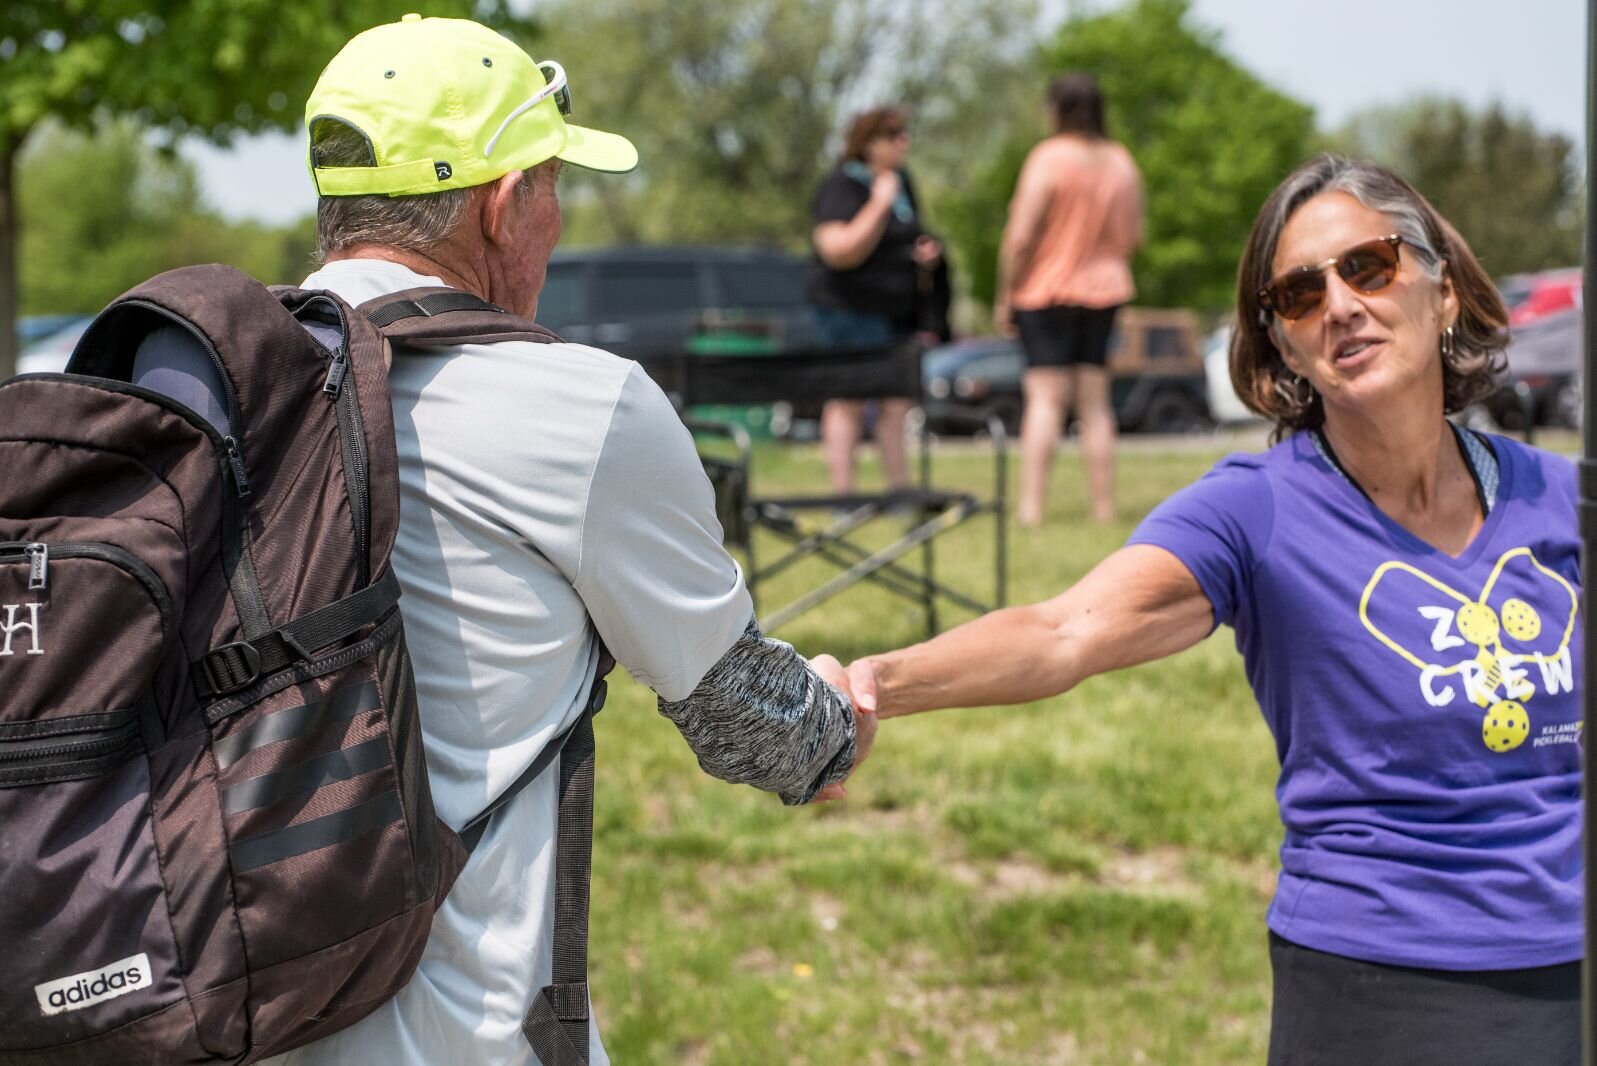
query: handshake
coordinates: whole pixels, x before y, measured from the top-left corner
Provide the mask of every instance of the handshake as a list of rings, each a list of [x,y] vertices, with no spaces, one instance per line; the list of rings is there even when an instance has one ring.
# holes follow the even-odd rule
[[[869,658],[859,659],[844,667],[834,656],[823,654],[811,659],[810,665],[815,674],[846,696],[854,708],[856,728],[856,749],[854,769],[858,768],[869,755],[875,738],[878,722],[877,707],[878,697],[877,680],[874,668]],[[813,802],[823,802],[844,798],[847,791],[842,783],[834,783],[826,786],[815,795]]]

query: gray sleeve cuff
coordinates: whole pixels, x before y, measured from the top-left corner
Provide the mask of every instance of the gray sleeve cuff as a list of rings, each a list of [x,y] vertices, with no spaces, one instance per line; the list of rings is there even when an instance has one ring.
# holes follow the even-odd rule
[[[820,679],[789,644],[763,637],[756,621],[751,620],[743,634],[708,672],[689,696],[679,701],[659,700],[659,712],[673,722],[695,753],[702,769],[715,777],[777,793],[786,805],[808,803],[824,786],[846,779],[855,759],[855,725],[852,704],[840,691]]]

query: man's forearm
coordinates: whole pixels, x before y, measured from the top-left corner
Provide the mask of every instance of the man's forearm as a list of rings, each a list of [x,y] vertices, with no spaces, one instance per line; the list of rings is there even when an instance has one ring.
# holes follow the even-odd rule
[[[853,708],[845,696],[818,676],[790,645],[764,637],[752,619],[743,635],[707,673],[691,694],[681,701],[659,700],[659,712],[675,723],[705,772],[724,780],[747,784],[776,793],[789,805],[809,802],[822,787],[846,779],[855,761],[856,741]]]

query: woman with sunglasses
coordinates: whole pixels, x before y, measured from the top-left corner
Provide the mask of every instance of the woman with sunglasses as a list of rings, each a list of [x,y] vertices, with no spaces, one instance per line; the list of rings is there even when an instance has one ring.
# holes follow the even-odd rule
[[[902,108],[886,107],[866,111],[854,117],[846,134],[842,159],[823,181],[812,202],[814,259],[808,282],[809,301],[814,305],[821,345],[834,349],[868,349],[895,345],[912,336],[942,260],[942,245],[924,231],[906,166],[910,143],[906,113]],[[834,493],[845,496],[854,493],[854,450],[863,430],[864,403],[854,400],[833,400],[824,405],[821,424],[822,443]],[[882,399],[875,428],[890,488],[907,488],[910,483],[905,442],[905,419],[912,404],[908,398]]]
[[[1268,918],[1274,985],[1271,1066],[1569,1064],[1579,1060],[1582,905],[1579,730],[1580,580],[1574,468],[1569,461],[1447,420],[1493,384],[1507,332],[1500,297],[1463,240],[1402,178],[1374,165],[1321,156],[1292,173],[1261,208],[1241,262],[1232,374],[1239,396],[1275,423],[1276,445],[1261,454],[1233,455],[1152,512],[1125,546],[1052,601],[996,612],[922,644],[850,665],[855,702],[886,717],[945,707],[1027,702],[1066,691],[1086,677],[1179,652],[1229,624],[1280,756],[1281,873]]]

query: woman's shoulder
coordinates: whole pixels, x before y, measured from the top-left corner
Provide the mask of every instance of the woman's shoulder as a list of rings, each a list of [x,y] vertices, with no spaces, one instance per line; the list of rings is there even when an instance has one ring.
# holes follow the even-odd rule
[[[1129,179],[1138,178],[1140,174],[1132,155],[1125,145],[1110,139],[1088,140],[1073,134],[1055,134],[1037,143],[1028,154],[1027,163],[1055,168],[1069,168],[1078,169],[1085,173],[1102,174],[1107,170]]]
[[[811,212],[815,222],[846,220],[869,198],[869,187],[848,174],[843,163],[829,169],[817,186],[811,201]]]
[[[838,163],[828,168],[822,176],[817,185],[819,192],[857,183],[847,175],[844,164]]]
[[[1501,466],[1506,467],[1513,483],[1515,495],[1537,498],[1552,493],[1573,503],[1577,497],[1578,474],[1575,462],[1570,458],[1503,435],[1483,432],[1479,434],[1491,447]]]
[[[1238,452],[1223,456],[1196,480],[1176,492],[1165,502],[1178,510],[1184,507],[1210,508],[1226,511],[1235,510],[1238,505],[1246,503],[1251,510],[1254,503],[1268,500],[1273,496],[1269,452],[1257,453]]]
[[[1272,476],[1291,469],[1312,447],[1306,432],[1300,431],[1288,435],[1258,451],[1228,453],[1216,463],[1213,472],[1224,470],[1234,472],[1239,476],[1259,477]]]
[[[1272,496],[1282,493],[1316,492],[1321,483],[1310,474],[1319,472],[1316,463],[1318,455],[1308,434],[1300,430],[1259,451],[1231,453],[1220,459],[1204,476],[1203,480],[1222,482],[1228,491],[1246,493],[1251,492]]]

